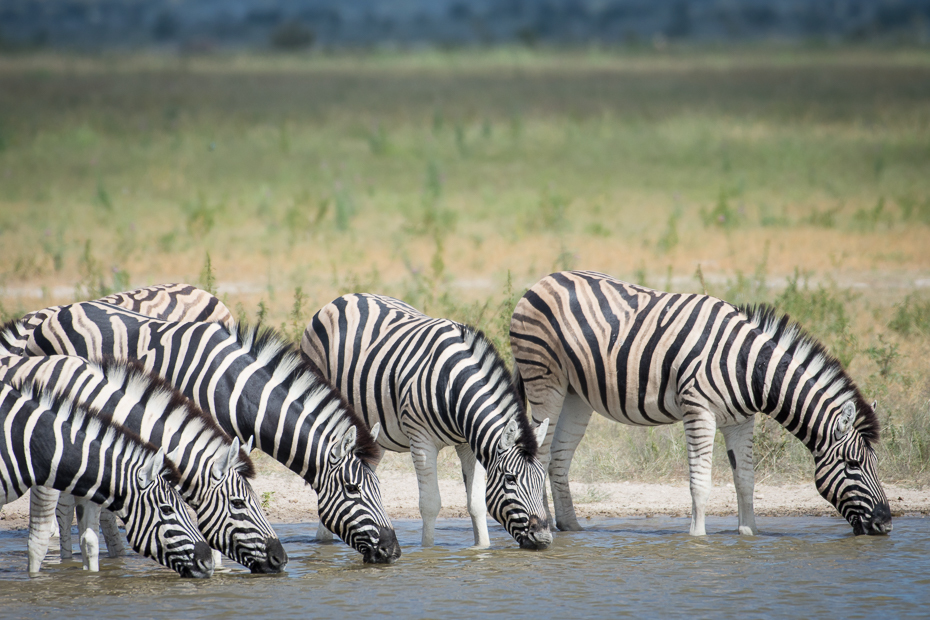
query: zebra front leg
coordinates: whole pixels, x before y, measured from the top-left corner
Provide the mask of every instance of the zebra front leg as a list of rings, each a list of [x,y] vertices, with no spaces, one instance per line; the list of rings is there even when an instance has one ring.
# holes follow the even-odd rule
[[[419,506],[422,522],[422,533],[421,546],[426,547],[434,545],[435,531],[436,522],[441,508],[441,500],[438,483],[437,462],[439,448],[427,439],[418,441],[411,441],[411,455],[417,476],[419,492]]]
[[[43,560],[47,552],[54,527],[56,509],[60,492],[49,487],[37,486],[31,489],[30,499],[29,533],[27,542],[28,560],[28,572],[33,573],[39,572]]]
[[[477,462],[476,457],[468,444],[458,444],[456,450],[462,465],[463,478],[466,486],[467,500],[467,506],[472,521],[475,546],[485,548],[490,546],[487,524],[486,485],[486,475],[483,466]]]
[[[683,420],[688,453],[692,510],[691,535],[702,536],[706,534],[705,523],[705,512],[712,485],[712,463],[713,447],[716,425],[714,415],[705,409],[686,408]]]
[[[571,393],[565,398],[551,443],[551,460],[548,466],[556,524],[560,531],[578,531],[582,529],[577,519],[571,495],[568,476],[573,455],[585,432],[593,411],[577,394]]]
[[[74,503],[78,522],[78,530],[80,534],[80,544],[82,552],[83,570],[94,572],[99,572],[99,539],[98,534],[100,523],[100,513],[101,509],[99,505],[82,498]]]
[[[754,482],[753,451],[753,433],[755,417],[753,416],[741,424],[719,428],[724,436],[729,461],[732,468],[738,503],[738,530],[741,535],[756,535],[758,531],[755,520],[753,504]]]
[[[125,548],[115,515],[110,510],[103,510],[100,515],[100,524],[102,533],[107,547],[108,557],[113,558],[118,557],[125,552]]]

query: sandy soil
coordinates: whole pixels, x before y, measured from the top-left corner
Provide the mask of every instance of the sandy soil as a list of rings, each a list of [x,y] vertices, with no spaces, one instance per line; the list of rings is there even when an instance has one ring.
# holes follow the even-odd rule
[[[587,484],[572,482],[577,514],[581,520],[595,516],[633,516],[662,515],[686,517],[691,513],[691,502],[687,481],[673,484],[656,484],[629,482]],[[254,489],[267,503],[266,513],[272,523],[315,522],[317,518],[315,493],[300,478],[288,472],[260,474],[253,482]],[[757,516],[821,516],[837,514],[831,505],[822,499],[811,483],[776,486],[763,484],[756,487],[754,505]],[[417,485],[414,473],[391,471],[379,471],[382,494],[387,512],[392,519],[419,518]],[[920,488],[885,485],[894,516],[913,514],[930,515],[930,487]],[[441,479],[440,484],[443,507],[439,518],[467,518],[465,490],[461,480]],[[28,495],[0,508],[0,531],[27,527],[29,505]],[[714,488],[707,514],[721,516],[737,515],[736,495],[731,483]]]

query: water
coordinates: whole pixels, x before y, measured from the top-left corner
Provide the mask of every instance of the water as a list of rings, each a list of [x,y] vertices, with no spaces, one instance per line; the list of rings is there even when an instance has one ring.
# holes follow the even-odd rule
[[[399,618],[505,617],[510,618],[687,617],[741,618],[810,617],[873,618],[878,610],[882,617],[913,618],[930,616],[930,518],[895,518],[893,535],[886,537],[852,537],[851,528],[838,518],[759,518],[760,537],[738,537],[734,518],[707,518],[708,537],[689,537],[687,518],[594,519],[586,532],[557,533],[552,548],[542,552],[520,551],[500,527],[491,527],[492,549],[473,550],[469,520],[440,520],[436,538],[443,547],[419,548],[419,521],[405,520],[394,522],[405,555],[393,566],[366,566],[347,545],[314,543],[315,524],[276,526],[290,557],[286,574],[256,577],[230,562],[208,580],[184,580],[153,562],[134,556],[101,560],[100,574],[83,573],[79,561],[62,563],[48,557],[38,578],[26,574],[26,532],[0,532],[0,618],[194,618],[341,618],[387,614]]]

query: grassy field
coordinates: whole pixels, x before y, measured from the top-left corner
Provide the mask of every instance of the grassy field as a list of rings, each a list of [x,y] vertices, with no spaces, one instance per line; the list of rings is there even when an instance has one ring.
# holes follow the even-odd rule
[[[507,50],[325,56],[0,56],[0,318],[133,286],[184,280],[213,288],[242,319],[267,321],[297,339],[314,310],[345,291],[381,292],[402,298],[428,313],[479,324],[505,352],[510,310],[525,288],[552,270],[591,268],[668,291],[707,291],[733,302],[770,301],[789,312],[831,348],[870,398],[878,399],[884,431],[881,468],[883,478],[920,484],[930,481],[930,56],[926,51],[741,49],[728,51],[673,49],[664,53],[555,52]],[[683,478],[686,466],[681,428],[632,429],[595,418],[574,462],[573,477],[586,480]],[[810,455],[770,420],[759,419],[756,455],[760,480],[784,480],[810,477]],[[715,471],[726,482],[729,472],[722,449]],[[443,467],[453,474],[456,456],[447,450]]]

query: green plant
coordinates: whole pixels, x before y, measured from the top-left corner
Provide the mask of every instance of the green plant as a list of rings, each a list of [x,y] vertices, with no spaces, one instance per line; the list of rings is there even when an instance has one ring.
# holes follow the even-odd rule
[[[216,277],[212,265],[211,257],[209,252],[207,251],[204,265],[201,271],[199,279],[200,280],[201,288],[212,295],[216,296],[217,292],[216,285]]]
[[[871,360],[879,367],[879,376],[886,379],[898,376],[893,369],[894,365],[901,356],[897,343],[892,343],[886,342],[884,335],[879,334],[878,339],[880,344],[869,347],[864,351]]]
[[[264,491],[261,495],[261,508],[268,511],[276,493],[275,491]]]
[[[902,335],[907,336],[914,334],[930,335],[930,300],[920,300],[916,293],[910,293],[903,301],[894,305],[894,314],[888,325],[890,329]]]
[[[659,252],[663,254],[668,252],[678,245],[679,241],[678,226],[678,222],[681,216],[681,211],[676,209],[668,218],[665,230],[656,243],[656,247]]]
[[[281,324],[281,332],[289,339],[293,342],[299,343],[307,326],[308,320],[305,307],[309,297],[303,292],[302,287],[295,287],[292,307],[288,317],[288,321]]]
[[[701,217],[705,227],[718,227],[726,230],[730,230],[739,226],[743,220],[743,216],[742,209],[733,208],[730,203],[730,197],[725,189],[721,188],[714,209],[708,210],[701,209]]]

